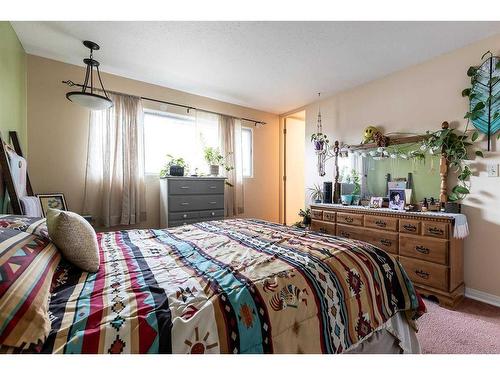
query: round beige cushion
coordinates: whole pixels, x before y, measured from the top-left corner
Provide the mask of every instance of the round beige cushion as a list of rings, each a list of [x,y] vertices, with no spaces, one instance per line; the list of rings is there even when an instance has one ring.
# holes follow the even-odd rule
[[[50,238],[67,260],[84,271],[91,272],[97,272],[99,268],[99,250],[95,231],[88,221],[76,213],[54,209],[49,209],[46,216],[47,227]]]

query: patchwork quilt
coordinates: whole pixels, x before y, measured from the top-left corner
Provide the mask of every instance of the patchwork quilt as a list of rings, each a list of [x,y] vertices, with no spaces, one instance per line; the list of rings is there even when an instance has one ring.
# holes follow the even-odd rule
[[[425,307],[399,263],[387,253],[366,243],[314,233],[257,220],[235,219],[200,223],[166,230],[138,230],[98,233],[102,268],[95,274],[79,271],[63,261],[59,265],[53,280],[49,311],[52,327],[46,342],[35,350],[44,353],[341,353],[369,335],[399,311],[405,312],[410,324],[425,311]]]

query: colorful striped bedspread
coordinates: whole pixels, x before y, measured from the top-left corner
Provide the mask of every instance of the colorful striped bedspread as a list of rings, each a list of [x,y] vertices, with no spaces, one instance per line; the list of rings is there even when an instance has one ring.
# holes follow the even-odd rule
[[[79,272],[64,262],[60,264],[54,278],[50,306],[52,329],[40,352],[48,353],[341,353],[367,336],[398,312],[404,311],[410,322],[420,316],[425,308],[404,271],[395,259],[383,251],[366,243],[313,233],[256,220],[233,219],[223,221],[207,222],[166,230],[133,230],[98,234],[102,269],[96,274]]]

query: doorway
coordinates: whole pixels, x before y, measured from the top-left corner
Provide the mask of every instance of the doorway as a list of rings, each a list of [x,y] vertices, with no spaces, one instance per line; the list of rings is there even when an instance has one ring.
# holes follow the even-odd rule
[[[299,210],[304,208],[304,197],[305,179],[304,175],[305,161],[305,110],[285,116],[283,123],[283,223],[286,225],[292,225],[301,219],[298,214]]]

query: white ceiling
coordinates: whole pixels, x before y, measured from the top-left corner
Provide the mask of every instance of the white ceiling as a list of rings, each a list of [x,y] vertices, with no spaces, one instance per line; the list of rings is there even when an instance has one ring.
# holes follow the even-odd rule
[[[283,113],[314,101],[318,91],[324,97],[367,82],[500,32],[500,22],[168,22],[11,22],[27,53],[79,65],[88,52],[80,42],[87,39],[97,42],[102,48],[93,56],[100,62],[103,71],[232,103],[277,113]]]

